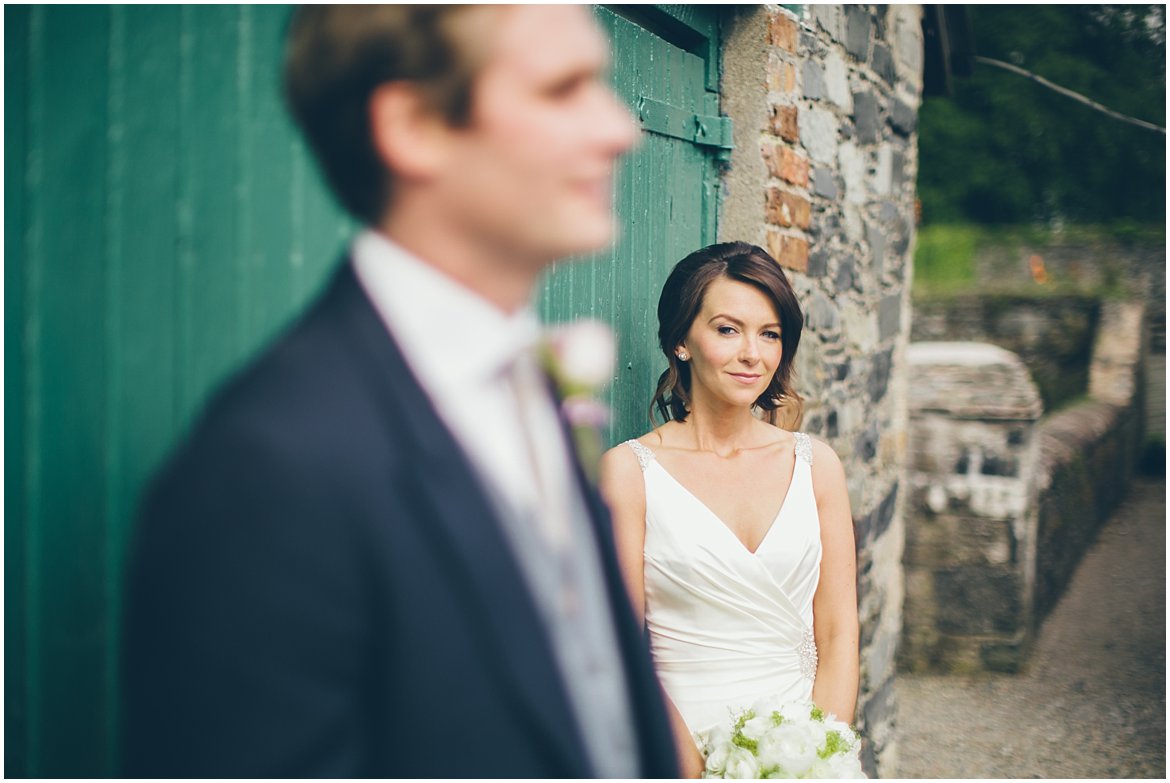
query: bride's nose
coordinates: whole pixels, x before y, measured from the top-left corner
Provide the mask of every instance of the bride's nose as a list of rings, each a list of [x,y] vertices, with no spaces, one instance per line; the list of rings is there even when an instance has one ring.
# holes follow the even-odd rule
[[[739,356],[740,361],[750,366],[758,362],[760,358],[760,356],[756,340],[746,335]]]

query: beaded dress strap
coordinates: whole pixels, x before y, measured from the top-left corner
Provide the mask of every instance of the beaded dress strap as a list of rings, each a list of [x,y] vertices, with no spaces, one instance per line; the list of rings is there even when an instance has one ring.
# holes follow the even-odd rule
[[[795,453],[797,457],[805,462],[811,467],[812,463],[812,444],[810,436],[801,432],[794,432],[795,444]]]
[[[634,438],[625,442],[636,454],[641,470],[644,472],[651,461],[656,458],[653,451]]]

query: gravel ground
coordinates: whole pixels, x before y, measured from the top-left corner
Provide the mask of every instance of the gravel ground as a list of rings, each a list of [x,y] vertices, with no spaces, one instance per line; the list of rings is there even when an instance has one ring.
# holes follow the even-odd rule
[[[1166,778],[1166,485],[1164,480],[1137,479],[1128,497],[1104,528],[1078,568],[1067,591],[1043,625],[1026,671],[1016,675],[932,676],[899,674],[897,685],[898,775],[909,778],[1118,778]]]

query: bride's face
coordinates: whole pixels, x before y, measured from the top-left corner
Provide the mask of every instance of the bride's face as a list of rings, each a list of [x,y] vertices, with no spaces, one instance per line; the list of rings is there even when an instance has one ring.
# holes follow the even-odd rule
[[[691,395],[693,403],[701,401],[705,396],[723,403],[750,407],[767,388],[780,363],[782,352],[780,318],[769,298],[756,287],[722,276],[713,281],[706,291],[700,311],[676,353],[686,357],[691,367]]]

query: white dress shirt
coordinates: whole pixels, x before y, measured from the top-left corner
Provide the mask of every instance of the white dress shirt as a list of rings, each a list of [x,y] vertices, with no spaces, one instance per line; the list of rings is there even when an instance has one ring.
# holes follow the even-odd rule
[[[357,235],[350,250],[356,275],[439,414],[481,476],[520,510],[537,511],[540,501],[536,470],[551,483],[551,491],[563,504],[572,495],[571,472],[563,437],[550,396],[541,389],[525,395],[523,422],[514,388],[512,371],[517,360],[524,362],[527,377],[539,384],[540,373],[534,366],[534,350],[540,335],[540,325],[530,306],[510,315],[376,231],[368,229]],[[540,448],[541,466],[534,466],[525,427]],[[547,513],[536,513],[532,517],[555,527],[542,531],[557,538],[560,534]]]

